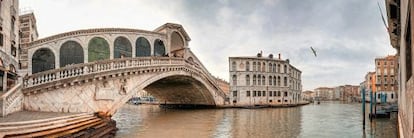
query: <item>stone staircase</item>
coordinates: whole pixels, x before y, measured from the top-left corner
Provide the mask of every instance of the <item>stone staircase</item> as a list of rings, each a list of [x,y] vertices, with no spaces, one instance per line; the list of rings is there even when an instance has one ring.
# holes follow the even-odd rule
[[[19,83],[2,95],[0,95],[0,117],[5,116],[9,114],[14,112],[21,111],[23,106],[23,104],[22,106],[24,95],[23,97],[22,88],[22,83]]]
[[[10,122],[0,123],[0,137],[89,137],[94,137],[98,138],[103,137],[113,137],[115,134],[116,128],[115,122],[109,119],[100,118],[96,115],[88,113],[83,113],[81,114],[71,115],[60,117],[19,122]]]

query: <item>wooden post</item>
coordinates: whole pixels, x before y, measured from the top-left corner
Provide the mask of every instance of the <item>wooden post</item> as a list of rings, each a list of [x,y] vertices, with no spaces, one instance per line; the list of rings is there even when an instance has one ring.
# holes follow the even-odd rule
[[[362,100],[361,104],[362,102],[362,110],[363,116],[362,114],[363,122],[363,128],[365,131],[365,89],[363,86],[361,89]]]

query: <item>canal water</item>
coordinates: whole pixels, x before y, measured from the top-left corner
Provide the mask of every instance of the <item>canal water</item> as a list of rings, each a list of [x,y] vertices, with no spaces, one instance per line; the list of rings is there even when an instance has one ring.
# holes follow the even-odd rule
[[[118,130],[116,136],[119,138],[138,138],[202,138],[206,137],[221,138],[226,138],[230,137],[237,138],[249,138],[253,137],[264,138],[358,138],[397,138],[397,124],[395,116],[390,119],[377,119],[370,123],[368,117],[365,132],[362,128],[362,119],[361,104],[353,104],[337,102],[323,102],[320,104],[311,104],[299,107],[285,108],[244,109],[208,109],[188,110],[166,109],[159,108],[157,105],[134,105],[126,104],[115,114],[113,118],[117,123]]]

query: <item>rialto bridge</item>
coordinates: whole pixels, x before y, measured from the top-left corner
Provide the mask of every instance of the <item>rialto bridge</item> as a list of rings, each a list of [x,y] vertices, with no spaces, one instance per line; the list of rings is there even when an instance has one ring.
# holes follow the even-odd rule
[[[110,28],[81,30],[64,33],[37,40],[26,45],[22,50],[21,66],[25,69],[19,71],[20,81],[2,96],[2,116],[18,110],[62,112],[85,112],[90,113],[99,112],[111,115],[139,91],[144,90],[151,94],[160,101],[167,104],[215,105],[225,105],[225,94],[218,86],[215,80],[189,48],[190,38],[182,26],[177,24],[167,23],[152,31],[130,29]]]

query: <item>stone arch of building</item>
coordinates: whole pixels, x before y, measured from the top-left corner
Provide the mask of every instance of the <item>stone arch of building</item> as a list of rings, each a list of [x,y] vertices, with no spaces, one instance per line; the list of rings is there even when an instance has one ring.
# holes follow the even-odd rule
[[[186,44],[186,42],[183,36],[180,32],[176,31],[173,31],[170,35],[170,51],[173,56],[182,57],[184,55],[184,51]]]
[[[88,62],[92,62],[100,60],[110,59],[110,46],[108,42],[105,38],[97,36],[89,40],[88,47]]]
[[[151,45],[147,38],[143,37],[139,37],[136,39],[135,48],[136,46],[136,51],[135,53],[136,57],[140,57],[151,56]]]
[[[118,36],[114,41],[114,52],[113,56],[114,60],[115,58],[132,57],[132,46],[130,40],[126,37],[122,36]]]
[[[47,48],[40,48],[35,51],[32,57],[32,74],[39,72],[45,71],[48,70],[55,69],[55,55],[52,51],[51,49]]]
[[[62,67],[69,65],[74,64],[84,63],[84,50],[80,43],[70,40],[62,44],[59,51],[60,51],[59,58],[59,66]]]
[[[163,41],[159,39],[156,39],[154,42],[154,54],[152,55],[157,56],[165,56],[166,54],[166,50],[165,45]]]

